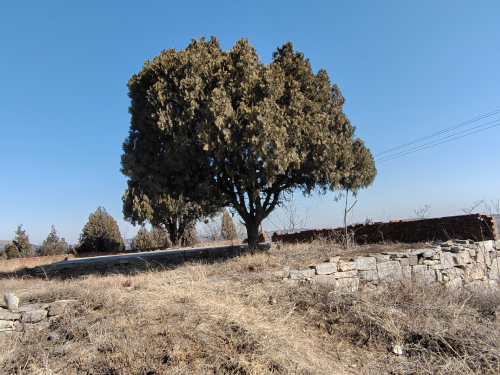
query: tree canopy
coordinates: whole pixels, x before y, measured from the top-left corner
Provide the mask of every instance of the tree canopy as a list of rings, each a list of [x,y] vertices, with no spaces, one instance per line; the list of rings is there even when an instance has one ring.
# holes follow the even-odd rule
[[[170,49],[162,51],[153,61],[146,61],[142,69],[128,81],[131,121],[129,135],[123,144],[122,171],[128,178],[128,189],[124,197],[124,216],[132,222],[163,216],[157,212],[165,212],[165,199],[198,205],[199,212],[209,213],[226,206],[234,208],[245,222],[249,245],[257,245],[259,224],[276,208],[284,191],[299,190],[307,194],[315,190],[322,192],[345,188],[342,184],[355,168],[355,148],[359,146],[365,158],[362,187],[370,185],[376,174],[372,155],[362,142],[356,142],[353,127],[342,110],[344,99],[338,87],[332,84],[325,70],[312,71],[310,62],[288,42],[274,51],[272,61],[266,65],[261,62],[254,47],[245,39],[238,40],[230,51],[222,51],[217,38],[194,40],[183,50]]]

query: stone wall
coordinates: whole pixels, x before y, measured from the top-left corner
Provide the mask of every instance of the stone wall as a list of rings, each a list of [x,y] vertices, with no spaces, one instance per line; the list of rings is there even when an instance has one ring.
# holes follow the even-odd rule
[[[405,242],[406,243],[431,241],[444,238],[472,239],[476,241],[493,240],[499,239],[497,223],[494,217],[483,214],[473,214],[420,220],[395,220],[388,222],[381,222],[353,225],[348,226],[348,231],[356,243],[377,243],[383,241]],[[318,237],[340,239],[343,235],[344,227],[339,228],[329,228],[286,233],[274,232],[272,242],[278,241],[284,243],[309,242]]]
[[[41,266],[75,258],[74,254],[63,254],[65,255],[44,256],[28,258],[19,258],[7,260],[0,260],[0,273],[4,273],[13,272],[20,269],[27,268],[32,268],[37,266]]]
[[[371,289],[384,288],[389,283],[404,280],[412,280],[419,283],[429,283],[438,282],[452,288],[465,286],[473,288],[498,287],[500,261],[497,252],[500,242],[491,240],[478,242],[467,240],[439,241],[425,248],[398,252],[386,252],[348,259],[337,257],[332,258],[303,270],[290,270],[285,268],[282,272],[283,282],[296,283],[326,284],[341,292],[354,292],[361,287]]]

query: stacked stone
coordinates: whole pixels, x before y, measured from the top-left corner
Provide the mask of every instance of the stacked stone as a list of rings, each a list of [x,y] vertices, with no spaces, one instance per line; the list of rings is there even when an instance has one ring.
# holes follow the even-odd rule
[[[0,308],[0,332],[6,333],[15,332],[21,332],[29,330],[41,330],[48,327],[52,318],[62,314],[66,311],[73,308],[78,304],[78,300],[58,300],[52,303],[46,304],[35,303],[18,306],[19,299],[11,293],[3,295],[8,309]]]
[[[492,241],[474,242],[470,240],[439,241],[424,249],[409,250],[404,252],[387,252],[358,257],[347,260],[342,260],[338,257],[331,258],[324,262],[310,266],[308,270],[285,270],[283,281],[297,284],[301,283],[324,284],[342,292],[354,292],[362,285],[374,287],[394,281],[411,280],[420,283],[427,283],[438,282],[452,288],[466,286],[471,288],[498,287],[500,261],[497,257],[497,249],[500,245],[500,241]]]

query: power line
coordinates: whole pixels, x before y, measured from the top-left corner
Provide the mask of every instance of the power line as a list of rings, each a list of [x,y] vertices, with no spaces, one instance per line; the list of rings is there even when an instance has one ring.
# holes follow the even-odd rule
[[[402,154],[407,154],[409,151],[423,149],[422,147],[426,146],[431,145],[438,142],[442,143],[443,142],[439,142],[448,138],[454,137],[459,134],[466,133],[470,132],[472,130],[484,127],[484,126],[500,121],[500,119],[499,119],[471,128],[439,139],[417,146],[400,152],[390,155],[384,156],[378,159],[375,159],[375,162],[383,161],[383,160],[388,158],[392,158],[395,156]],[[482,130],[485,130],[491,128],[489,127],[484,129]],[[473,134],[475,132],[473,132],[469,134]],[[455,139],[457,138],[452,138]]]
[[[480,116],[467,121],[456,125],[431,134],[415,140],[401,145],[379,153],[373,156],[379,156],[390,152],[407,146],[438,135],[455,129],[469,124],[480,120],[493,115],[500,113],[500,108],[494,111]]]
[[[499,124],[493,125],[489,127],[482,129],[477,130],[474,132],[453,138],[436,144],[421,148],[417,149],[418,150],[408,152],[401,155],[395,156],[388,156],[377,162],[377,163],[381,163],[390,160],[404,156],[408,154],[414,153],[425,149],[439,145],[456,139],[465,137],[466,136],[486,130],[500,125],[500,122]]]

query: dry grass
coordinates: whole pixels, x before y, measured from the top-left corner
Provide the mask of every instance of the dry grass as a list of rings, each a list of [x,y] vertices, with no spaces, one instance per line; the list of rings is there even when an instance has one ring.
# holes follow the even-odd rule
[[[72,280],[2,279],[0,285],[1,292],[15,292],[23,302],[51,302],[57,299],[78,298],[81,302],[80,308],[51,322],[50,327],[38,333],[28,332],[22,338],[0,344],[0,373],[17,374],[346,374],[500,374],[499,321],[500,292],[473,293],[465,291],[448,291],[439,286],[420,286],[412,284],[396,284],[382,292],[359,292],[352,294],[340,294],[320,286],[295,286],[280,282],[279,271],[285,266],[298,268],[337,254],[339,250],[334,244],[318,242],[311,245],[293,245],[263,253],[247,254],[209,264],[189,263],[170,270],[126,276],[122,275],[101,276],[95,275]],[[396,356],[391,352],[392,345],[401,345],[405,350],[405,356]],[[131,292],[125,287],[135,287]]]

